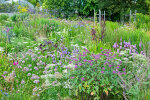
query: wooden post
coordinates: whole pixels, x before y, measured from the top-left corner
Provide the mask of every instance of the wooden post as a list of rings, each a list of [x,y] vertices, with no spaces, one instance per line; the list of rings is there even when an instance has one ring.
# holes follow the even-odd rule
[[[101,10],[99,8],[99,26],[101,23]]]
[[[105,20],[105,10],[104,12],[104,22]]]
[[[130,25],[131,23],[131,13],[132,13],[130,9],[130,11],[129,22]]]
[[[135,10],[134,18],[134,22],[136,22],[136,14],[137,10]]]
[[[95,8],[94,10],[94,27],[95,25]]]

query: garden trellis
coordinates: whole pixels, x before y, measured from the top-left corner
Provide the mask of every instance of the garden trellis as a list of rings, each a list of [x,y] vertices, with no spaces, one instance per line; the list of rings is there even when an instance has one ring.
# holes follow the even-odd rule
[[[131,24],[131,18],[133,15],[134,19],[134,23],[136,20],[136,16],[137,10],[135,10],[135,11],[132,15],[132,13],[131,9],[130,12],[127,16],[126,14],[125,17],[129,16],[129,24]]]
[[[94,10],[94,27],[95,25],[95,17],[99,16],[98,17],[99,21],[99,25],[100,25],[102,20],[105,21],[105,10],[103,14],[102,13],[102,12],[99,8],[99,13],[98,14],[95,12],[95,8]]]

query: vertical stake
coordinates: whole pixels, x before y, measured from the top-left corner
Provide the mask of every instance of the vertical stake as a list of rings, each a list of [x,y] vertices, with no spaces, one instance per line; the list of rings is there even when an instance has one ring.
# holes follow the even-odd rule
[[[105,10],[104,12],[104,22],[105,20]]]
[[[95,8],[94,10],[94,27],[95,25]]]
[[[135,10],[134,21],[135,23],[136,21],[136,16],[137,10]]]
[[[130,11],[129,22],[130,25],[131,23],[131,13],[132,13],[130,9]]]
[[[99,8],[99,26],[101,23],[101,10]]]

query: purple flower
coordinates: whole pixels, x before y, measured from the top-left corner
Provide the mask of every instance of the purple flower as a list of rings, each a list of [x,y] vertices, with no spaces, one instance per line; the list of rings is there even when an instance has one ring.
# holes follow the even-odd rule
[[[36,70],[38,70],[38,68],[36,67],[33,68]]]
[[[113,74],[117,73],[115,72],[117,71],[113,71]]]
[[[150,75],[149,74],[148,79],[150,79]]]
[[[94,57],[95,59],[99,59],[100,57],[100,55],[95,55]]]
[[[37,83],[35,84],[39,83],[39,80],[34,80],[34,83]]]
[[[78,59],[74,58],[73,59],[74,61],[78,61]]]
[[[74,79],[74,77],[70,77],[73,79]]]
[[[75,69],[76,68],[79,66],[75,65]]]
[[[132,51],[134,54],[136,50],[134,49]]]
[[[34,74],[33,74],[31,78],[32,79],[39,79],[40,77]]]
[[[82,63],[79,63],[79,66],[82,66]]]
[[[33,65],[29,64],[28,67],[31,67]]]
[[[126,71],[125,67],[124,69],[123,67],[123,71]]]
[[[103,71],[105,68],[106,67],[102,67]]]
[[[32,73],[28,73],[27,76],[30,76],[31,74]]]
[[[140,41],[139,46],[141,49],[142,44]]]
[[[86,52],[83,52],[83,55],[86,55]]]
[[[120,49],[122,49],[122,46],[120,46]]]
[[[67,54],[67,51],[62,51],[63,54]]]
[[[85,62],[88,60],[86,59],[82,60]]]
[[[90,65],[91,66],[93,66],[92,62]]]
[[[121,67],[118,66],[115,68],[119,69]]]
[[[124,75],[126,75],[126,72],[123,72]]]
[[[47,74],[48,72],[47,71],[43,71],[43,74]]]
[[[36,86],[34,89],[33,87],[33,90],[34,92],[38,90]]]
[[[122,46],[122,42],[120,42],[121,47]]]
[[[136,49],[136,44],[131,46],[134,47],[132,48]]]
[[[86,79],[83,77],[80,79],[83,81]]]
[[[5,71],[3,73],[4,75],[8,73],[9,72]]]
[[[130,48],[129,53],[131,56],[131,52],[132,52]]]
[[[104,74],[104,71],[101,71],[102,74]]]
[[[113,48],[118,48],[118,44],[116,43],[114,43]]]
[[[117,73],[120,75],[122,75],[122,73],[120,72]]]
[[[28,67],[24,67],[23,71],[24,71],[28,72],[29,70],[29,68]]]
[[[6,32],[8,33],[10,30],[8,27]]]
[[[32,58],[33,61],[35,61],[35,58]]]
[[[39,64],[41,63],[37,63],[37,66],[41,65]]]
[[[81,57],[79,57],[79,60],[81,60]]]
[[[6,78],[6,76],[2,75],[0,75],[4,78]]]
[[[22,63],[25,63],[25,61],[22,61]]]
[[[112,65],[109,65],[109,67],[112,67]]]
[[[73,61],[69,61],[70,65],[72,62]]]
[[[22,79],[21,84],[24,84],[26,82],[23,80]]]
[[[88,60],[89,63],[93,62],[91,61],[93,60]]]
[[[85,48],[84,48],[86,52],[90,52]]]
[[[119,53],[119,51],[121,50],[117,49],[117,53]]]

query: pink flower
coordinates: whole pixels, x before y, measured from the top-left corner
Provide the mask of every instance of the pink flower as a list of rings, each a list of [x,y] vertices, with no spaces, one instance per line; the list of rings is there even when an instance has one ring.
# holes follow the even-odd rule
[[[112,65],[109,65],[109,67],[112,67]]]
[[[75,69],[76,68],[79,66],[75,65]]]
[[[85,62],[88,60],[86,59],[82,60]]]
[[[86,55],[86,52],[83,52],[83,55]]]
[[[126,71],[125,67],[124,69],[123,67],[123,71]]]
[[[10,31],[9,27],[6,32],[8,33]]]
[[[14,66],[19,64],[17,63],[19,62],[14,62],[13,64]]]
[[[74,77],[70,77],[73,79],[74,79]]]
[[[104,71],[101,71],[102,74],[104,74]]]
[[[113,71],[113,74],[117,73],[115,72],[117,71]]]
[[[82,63],[79,63],[80,66],[82,66]]]
[[[84,48],[86,52],[90,52],[85,48]]]
[[[83,81],[86,79],[83,77],[80,79]]]
[[[103,71],[105,68],[106,67],[102,67]]]

